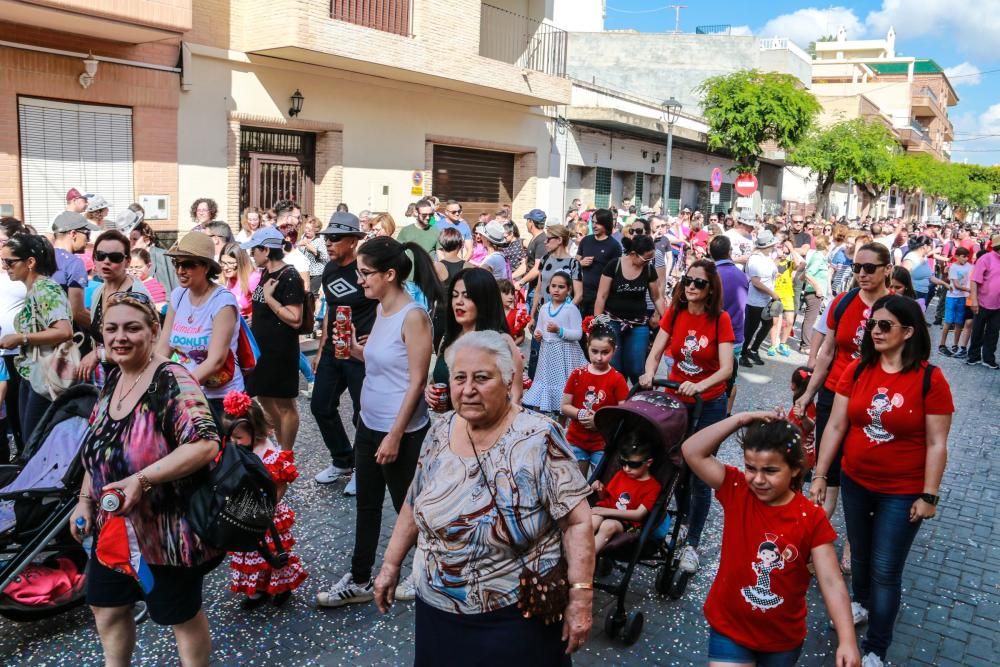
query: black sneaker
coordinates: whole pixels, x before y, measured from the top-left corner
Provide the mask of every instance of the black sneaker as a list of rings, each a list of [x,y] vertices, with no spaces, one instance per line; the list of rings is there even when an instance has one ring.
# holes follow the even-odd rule
[[[969,366],[977,365],[981,363],[981,359],[977,359],[967,358],[966,362],[966,365],[971,365]]]
[[[995,362],[996,361],[992,362],[984,360],[980,363],[985,366],[987,367],[995,370],[1000,369],[1000,365],[999,365]]]
[[[953,355],[958,353],[959,349],[960,348],[956,345],[954,345],[951,347],[951,351]]]
[[[965,347],[960,347],[954,355],[954,357],[959,359],[963,359],[967,357],[967,351]]]
[[[753,368],[756,366],[746,357],[741,356],[739,359],[739,366],[749,368]]]
[[[750,351],[747,356],[754,364],[759,365],[763,365],[765,364],[764,360],[760,357],[759,352]]]
[[[939,345],[938,351],[942,356],[952,357],[953,355],[952,351],[945,345]]]

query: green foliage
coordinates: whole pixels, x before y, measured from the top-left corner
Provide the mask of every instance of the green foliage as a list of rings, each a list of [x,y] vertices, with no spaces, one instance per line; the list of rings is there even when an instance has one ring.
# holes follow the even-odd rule
[[[980,208],[989,204],[993,194],[1000,191],[1000,168],[942,162],[926,154],[904,154],[894,157],[892,168],[892,182],[905,192],[912,193],[918,190],[929,196],[946,199],[955,207],[970,209]]]
[[[782,149],[789,150],[801,141],[811,126],[814,118],[820,109],[819,103],[813,95],[804,89],[796,78],[788,74],[743,70],[729,75],[712,77],[704,81],[697,91],[703,95],[702,107],[709,126],[708,148],[730,152],[739,170],[755,171],[763,142],[772,141]]]
[[[836,40],[835,36],[831,35],[827,35],[818,38],[814,41],[809,42],[808,46],[806,50],[809,55],[814,58],[816,57],[816,44],[820,42],[831,42]]]

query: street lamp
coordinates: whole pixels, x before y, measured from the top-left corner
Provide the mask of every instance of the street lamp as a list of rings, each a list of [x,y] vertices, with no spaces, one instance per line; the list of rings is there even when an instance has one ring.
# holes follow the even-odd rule
[[[292,105],[288,112],[289,117],[297,117],[301,112],[305,98],[297,88],[295,92],[290,99]]]
[[[663,185],[663,207],[661,214],[668,215],[668,202],[672,152],[673,128],[683,105],[673,97],[663,103],[664,113],[668,128],[668,135],[666,151],[666,160]]]

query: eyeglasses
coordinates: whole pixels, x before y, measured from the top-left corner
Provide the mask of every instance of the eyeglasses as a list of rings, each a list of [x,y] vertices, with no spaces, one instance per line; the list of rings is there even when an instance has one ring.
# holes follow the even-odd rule
[[[221,267],[225,269],[234,269],[238,268],[238,263],[236,262],[220,262]]]
[[[194,260],[186,260],[172,259],[172,263],[175,269],[190,270],[199,266],[204,263]]]
[[[622,468],[636,469],[640,468],[647,463],[647,460],[630,460],[623,457],[619,457],[619,462]]]
[[[561,240],[561,237],[555,236],[547,236],[546,238],[546,242],[551,241],[557,241]]]
[[[89,239],[90,237],[90,233],[91,233],[89,229],[75,229],[77,230],[72,230],[74,234],[75,233],[83,235],[85,238]]]
[[[356,269],[357,277],[362,280],[367,280],[371,276],[375,274],[381,273],[380,271],[364,269]]]
[[[868,319],[865,324],[870,331],[877,327],[880,332],[887,333],[894,327],[909,328],[905,325],[889,320],[879,319],[880,320],[872,319]]]
[[[430,218],[432,214],[430,213],[419,213],[418,211],[417,217],[420,219],[426,219]]]
[[[114,252],[96,251],[94,254],[95,261],[109,261],[116,264],[125,261],[126,255],[121,252]]]
[[[700,278],[697,278],[685,275],[680,280],[681,284],[685,287],[692,285],[697,289],[700,290],[707,288],[710,284],[708,280]]]
[[[446,209],[446,213],[457,215],[461,214],[461,209],[456,209],[454,210],[450,209]]]
[[[25,261],[24,259],[12,258],[14,259],[4,259],[0,260],[0,261],[5,269],[11,268],[14,264]]]
[[[884,263],[875,264],[877,263],[854,263],[851,270],[856,274],[860,273],[863,270],[867,274],[874,274],[877,269],[888,265]]]

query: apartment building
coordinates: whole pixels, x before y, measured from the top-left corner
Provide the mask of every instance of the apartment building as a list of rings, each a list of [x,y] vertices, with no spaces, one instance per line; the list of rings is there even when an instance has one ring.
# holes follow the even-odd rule
[[[233,223],[247,206],[267,207],[280,198],[293,198],[324,219],[342,201],[355,210],[387,211],[400,218],[409,203],[429,194],[464,202],[468,219],[507,203],[519,211],[551,205],[549,179],[559,179],[552,108],[570,102],[571,85],[565,74],[567,33],[553,22],[561,19],[577,27],[603,21],[601,0],[560,0],[544,3],[522,0],[195,0],[192,28],[184,37],[184,89],[180,96],[178,147],[181,199],[186,202],[205,195],[219,201],[221,217]]]
[[[112,217],[136,200],[146,207],[146,219],[160,229],[173,229],[177,220],[177,123],[181,70],[179,66],[180,36],[191,28],[192,0],[160,0],[151,3],[128,0],[0,0],[0,177],[0,206],[4,213],[18,216],[42,232],[50,231],[52,218],[64,208],[66,191],[72,187],[102,195],[109,203]]]

